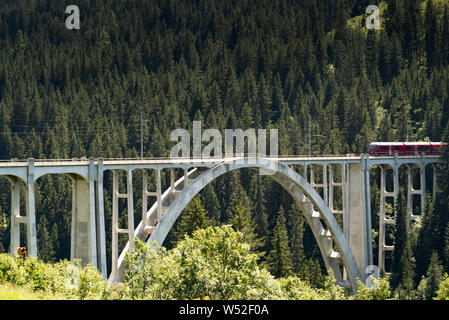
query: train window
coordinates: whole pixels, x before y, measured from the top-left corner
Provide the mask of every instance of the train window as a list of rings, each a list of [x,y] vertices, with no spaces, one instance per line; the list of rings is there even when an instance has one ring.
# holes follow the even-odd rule
[[[399,150],[399,146],[394,146],[393,149],[394,150],[396,151]]]
[[[382,151],[388,151],[389,149],[389,147],[387,146],[382,146],[380,147]]]
[[[407,146],[406,149],[408,151],[413,151],[414,149],[414,147],[412,146]]]

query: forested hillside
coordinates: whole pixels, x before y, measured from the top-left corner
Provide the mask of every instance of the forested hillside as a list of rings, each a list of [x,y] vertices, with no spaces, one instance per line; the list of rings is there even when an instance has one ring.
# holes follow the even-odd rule
[[[177,128],[192,129],[192,120],[201,120],[203,128],[277,128],[279,132],[279,154],[299,155],[308,153],[308,122],[311,117],[313,133],[312,154],[367,153],[370,141],[406,141],[407,133],[410,141],[449,141],[449,0],[397,0],[379,3],[373,0],[237,0],[150,0],[87,0],[67,1],[45,0],[0,0],[0,159],[96,157],[113,158],[140,156],[140,112],[144,118],[144,157],[168,156],[171,148],[170,132]],[[288,194],[269,178],[245,170],[224,176],[205,189],[188,208],[169,238],[172,245],[194,226],[203,227],[228,222],[243,231],[253,248],[275,276],[299,275],[317,286],[323,286],[321,258],[313,236]],[[439,187],[435,201],[426,204],[427,217],[415,232],[419,241],[409,241],[409,250],[392,281],[403,297],[431,297],[436,290],[417,289],[422,277],[436,279],[449,270],[449,150],[445,150],[438,175]],[[71,194],[70,179],[64,176],[44,176],[38,180],[36,196],[39,256],[47,262],[70,257]],[[9,182],[3,177],[0,181],[0,253],[9,249]],[[368,30],[364,27],[366,6],[377,3],[382,9],[381,30]],[[81,18],[80,30],[65,29],[65,7],[71,4],[79,5]],[[110,193],[105,192],[106,224],[110,231],[111,212]],[[136,199],[136,216],[140,213],[141,199]],[[110,187],[111,177],[106,175],[105,186]],[[377,208],[372,212],[374,221],[378,215]]]

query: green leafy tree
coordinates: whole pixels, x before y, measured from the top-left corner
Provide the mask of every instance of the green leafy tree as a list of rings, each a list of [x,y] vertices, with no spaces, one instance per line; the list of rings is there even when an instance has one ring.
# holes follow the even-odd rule
[[[245,299],[274,298],[282,296],[280,287],[266,270],[260,269],[257,264],[257,255],[250,252],[250,246],[244,242],[242,233],[234,231],[231,226],[221,226],[197,230],[190,236],[179,242],[177,246],[168,252],[162,248],[157,249],[138,242],[133,255],[128,255],[124,281],[130,288],[133,298],[162,299],[203,299],[208,297],[212,299]]]

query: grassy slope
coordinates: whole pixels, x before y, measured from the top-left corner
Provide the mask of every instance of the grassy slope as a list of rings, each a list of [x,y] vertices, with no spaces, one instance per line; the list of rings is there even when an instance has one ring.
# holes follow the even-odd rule
[[[0,284],[0,300],[54,300],[55,297],[39,293],[34,292],[30,289],[22,287],[16,287],[12,285],[8,284]]]

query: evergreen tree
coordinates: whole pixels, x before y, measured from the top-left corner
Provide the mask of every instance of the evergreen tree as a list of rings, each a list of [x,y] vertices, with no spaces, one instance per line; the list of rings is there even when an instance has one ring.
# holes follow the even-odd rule
[[[394,289],[400,284],[403,277],[402,271],[404,267],[405,262],[409,261],[409,257],[408,254],[404,256],[407,247],[408,239],[408,232],[407,223],[408,225],[407,211],[406,198],[404,192],[404,190],[401,186],[397,196],[395,206],[395,210],[396,216],[394,232],[394,248],[391,269],[393,273],[391,277],[391,284]]]
[[[39,258],[46,262],[53,262],[55,254],[53,247],[53,243],[47,228],[47,220],[45,216],[42,216],[37,224],[37,228],[38,250],[38,254]]]
[[[427,300],[432,300],[436,295],[437,289],[438,291],[439,286],[443,279],[443,269],[440,262],[438,258],[438,253],[435,251],[433,251],[430,259],[430,263],[427,271],[425,277],[423,277],[418,287],[418,294],[420,299]]]
[[[435,227],[437,231],[434,240],[435,245],[434,249],[442,256],[443,251],[445,244],[445,234],[446,228],[449,222],[449,177],[447,173],[449,170],[449,147],[444,147],[441,153],[440,160],[437,169],[437,187],[435,201],[434,205],[436,214],[436,218]],[[443,141],[449,141],[449,121],[443,135]]]
[[[251,192],[250,195],[252,203],[254,203],[253,212],[253,218],[255,225],[255,230],[258,235],[263,239],[265,246],[264,244],[263,250],[267,250],[269,242],[268,233],[268,216],[265,204],[265,192],[262,177],[258,174],[254,174],[251,178],[250,184],[250,188]]]
[[[271,243],[272,248],[267,258],[267,262],[272,274],[278,277],[286,277],[293,274],[293,267],[291,257],[290,249],[288,239],[288,235],[286,227],[286,223],[283,206],[281,206],[279,210],[275,228],[274,227]]]
[[[400,260],[400,268],[398,272],[400,273],[400,282],[397,289],[399,298],[400,299],[414,300],[416,296],[416,293],[414,283],[415,274],[414,269],[415,265],[414,263],[414,259],[412,255],[411,241],[409,239],[407,242]]]
[[[174,234],[175,240],[176,242],[184,239],[185,235],[191,235],[194,231],[198,229],[202,229],[207,227],[211,224],[209,219],[208,219],[206,210],[204,208],[200,197],[196,196],[191,201],[187,206],[184,211],[181,215],[181,219],[177,225]]]
[[[438,20],[435,11],[433,0],[427,0],[425,11],[425,17],[424,24],[426,29],[425,32],[425,38],[427,57],[427,66],[429,70],[436,65],[438,57],[441,57],[438,53],[438,43],[439,29],[437,24]]]
[[[260,250],[264,245],[264,239],[259,237],[255,230],[255,227],[251,216],[251,212],[247,206],[243,202],[239,201],[231,208],[231,214],[228,223],[232,225],[235,230],[241,232],[246,243],[250,244],[251,250],[257,252],[260,257],[266,253]]]
[[[291,257],[293,268],[295,274],[299,275],[303,264],[305,260],[304,246],[303,242],[303,238],[305,226],[305,220],[302,214],[296,204],[293,204],[288,211],[287,216],[287,222],[289,239],[290,241],[289,246],[291,249]]]
[[[203,199],[204,207],[209,216],[211,220],[214,224],[219,224],[219,223],[221,219],[221,209],[219,201],[212,184],[210,184],[205,187],[201,197]]]
[[[426,198],[425,208],[424,209],[421,228],[419,230],[417,242],[415,250],[416,264],[416,271],[418,279],[422,277],[426,271],[429,263],[432,252],[435,248],[435,240],[437,235],[436,222],[435,210],[433,206],[433,201],[429,193]]]
[[[448,224],[445,231],[445,244],[443,252],[443,264],[446,272],[449,272],[449,222]]]

